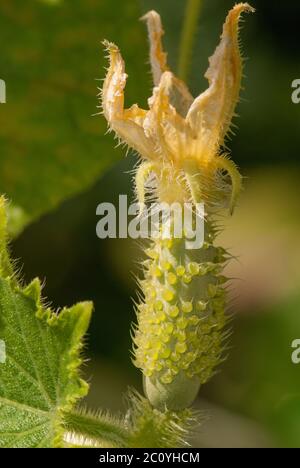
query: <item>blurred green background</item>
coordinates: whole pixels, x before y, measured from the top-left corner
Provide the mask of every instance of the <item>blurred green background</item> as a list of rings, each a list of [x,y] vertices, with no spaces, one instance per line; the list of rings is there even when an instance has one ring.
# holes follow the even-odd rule
[[[141,254],[137,243],[129,240],[99,240],[96,236],[96,206],[103,201],[116,201],[119,194],[128,193],[132,198],[131,182],[135,156],[116,147],[112,135],[105,135],[106,124],[102,116],[92,116],[97,111],[97,79],[103,79],[105,62],[101,41],[106,38],[117,43],[121,48],[129,77],[126,93],[126,106],[136,102],[144,107],[151,92],[151,79],[148,66],[148,48],[146,31],[138,18],[152,7],[161,13],[166,33],[164,42],[169,54],[169,62],[175,70],[186,2],[179,0],[0,0],[0,76],[7,84],[7,103],[0,106],[0,189],[12,202],[10,207],[12,240],[11,249],[26,281],[37,275],[45,280],[44,294],[55,308],[88,299],[94,300],[95,309],[87,343],[88,360],[84,369],[92,387],[86,402],[91,406],[120,411],[125,407],[122,397],[129,385],[141,389],[141,375],[130,362],[130,323],[135,319],[131,299],[135,294],[134,274]],[[232,309],[235,313],[228,358],[212,381],[201,389],[197,407],[205,412],[205,420],[194,440],[195,447],[300,447],[300,365],[291,363],[292,341],[300,336],[300,170],[299,159],[300,135],[300,106],[291,102],[292,80],[300,78],[299,29],[300,5],[298,0],[292,0],[287,4],[265,0],[252,0],[257,14],[246,17],[242,34],[242,46],[246,56],[244,85],[236,135],[230,144],[234,161],[238,163],[245,178],[245,189],[233,218],[228,220],[219,241],[238,258],[229,265],[228,275],[237,278],[232,284]],[[192,57],[189,85],[195,96],[208,86],[203,76],[210,56],[217,45],[225,15],[235,2],[228,0],[204,0]]]

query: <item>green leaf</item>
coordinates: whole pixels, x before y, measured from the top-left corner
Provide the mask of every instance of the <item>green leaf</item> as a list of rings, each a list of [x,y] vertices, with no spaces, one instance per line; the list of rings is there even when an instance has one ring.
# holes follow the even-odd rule
[[[82,361],[80,354],[82,346],[82,338],[88,327],[92,307],[91,303],[80,303],[70,308],[65,308],[56,314],[41,303],[41,288],[40,281],[36,279],[26,287],[21,287],[12,272],[3,238],[5,231],[5,204],[3,196],[0,200],[0,341],[2,345],[2,357],[0,365],[0,447],[48,447],[63,446],[63,413],[71,410],[78,399],[86,395],[89,386],[80,377],[78,369]]]
[[[129,2],[115,0],[113,7],[111,3],[92,0],[37,1],[3,0],[0,6],[1,51],[0,56],[0,78],[6,81],[7,103],[0,106],[0,193],[4,193],[14,203],[9,218],[9,231],[14,235],[18,234],[27,223],[54,208],[64,200],[90,187],[110,165],[124,155],[124,151],[114,149],[113,137],[106,136],[107,124],[102,116],[91,116],[99,110],[98,86],[102,83],[94,80],[104,78],[106,61],[101,41],[106,38],[119,44],[124,54],[127,70],[131,76],[126,91],[127,99],[140,102],[148,96],[147,88],[150,83],[146,62],[148,51],[146,32],[138,20],[140,13],[137,0]]]

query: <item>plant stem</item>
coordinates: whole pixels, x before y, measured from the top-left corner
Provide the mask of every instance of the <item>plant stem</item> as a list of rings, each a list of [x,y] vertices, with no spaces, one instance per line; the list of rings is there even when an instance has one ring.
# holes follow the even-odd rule
[[[186,82],[189,74],[191,54],[193,48],[196,30],[201,10],[203,4],[202,0],[188,0],[185,12],[185,17],[182,31],[181,35],[179,51],[178,70],[178,76]]]
[[[111,443],[113,447],[126,447],[128,438],[127,432],[121,422],[112,420],[112,419],[104,415],[95,416],[83,414],[77,411],[70,413],[64,413],[64,423],[66,430],[75,432],[76,433],[87,436],[94,439]]]

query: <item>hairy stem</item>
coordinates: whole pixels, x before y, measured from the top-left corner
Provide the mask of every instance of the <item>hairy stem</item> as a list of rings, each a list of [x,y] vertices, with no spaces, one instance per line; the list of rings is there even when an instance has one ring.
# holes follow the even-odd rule
[[[169,411],[160,411],[152,407],[147,399],[141,396],[136,392],[132,392],[129,396],[130,407],[126,417],[129,436],[129,442],[128,447],[135,448],[178,448],[188,446],[188,441],[190,433],[199,421],[196,413],[189,409],[177,412]]]
[[[190,67],[190,63],[191,53],[193,48],[196,30],[201,10],[202,4],[203,4],[202,0],[188,0],[185,13],[185,17],[182,31],[181,35],[179,52],[178,67],[178,76],[183,80],[187,81],[188,76]]]
[[[66,430],[86,436],[90,438],[110,443],[115,447],[126,447],[128,443],[128,436],[126,431],[121,422],[112,420],[112,419],[104,415],[95,416],[83,414],[75,411],[75,412],[64,414],[64,422]]]

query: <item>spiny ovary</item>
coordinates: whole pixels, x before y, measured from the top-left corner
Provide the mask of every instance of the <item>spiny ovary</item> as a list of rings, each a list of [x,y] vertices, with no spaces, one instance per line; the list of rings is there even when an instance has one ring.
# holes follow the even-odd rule
[[[179,377],[188,387],[192,378],[198,382],[198,387],[207,381],[219,361],[222,350],[223,334],[222,330],[226,321],[224,311],[224,290],[222,286],[223,278],[220,274],[224,260],[223,249],[214,248],[211,236],[201,249],[190,251],[185,249],[185,239],[156,239],[146,252],[148,257],[145,263],[145,279],[141,281],[141,287],[144,297],[144,302],[138,306],[138,325],[135,332],[135,363],[152,382],[155,387],[158,381],[172,394],[172,383],[177,381]]]

